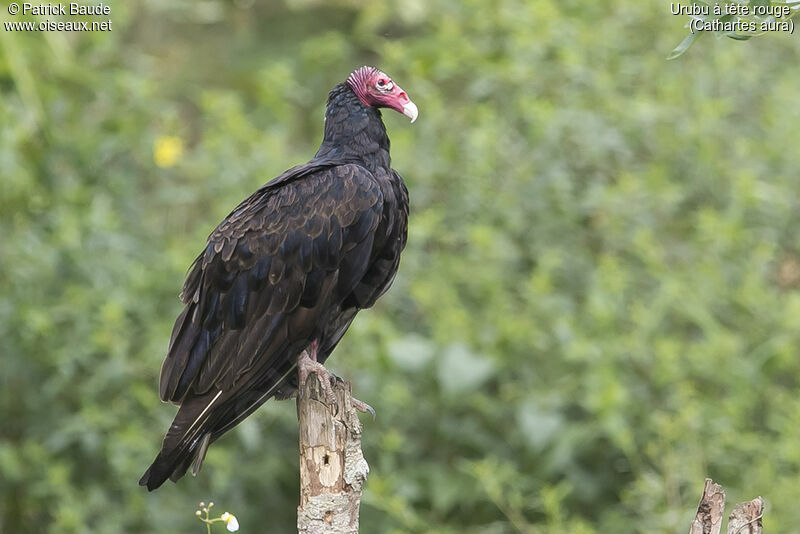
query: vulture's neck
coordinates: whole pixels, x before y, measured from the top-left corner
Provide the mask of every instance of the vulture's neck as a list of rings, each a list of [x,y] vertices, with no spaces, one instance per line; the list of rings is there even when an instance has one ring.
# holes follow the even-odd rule
[[[390,159],[389,152],[390,144],[379,109],[365,106],[347,84],[343,83],[334,87],[329,96],[325,118],[324,139],[314,159],[331,159],[362,164],[374,172],[377,168],[390,168]]]

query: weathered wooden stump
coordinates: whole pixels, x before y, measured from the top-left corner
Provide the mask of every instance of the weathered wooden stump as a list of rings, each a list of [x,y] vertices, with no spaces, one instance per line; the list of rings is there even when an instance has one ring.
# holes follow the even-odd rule
[[[362,488],[370,469],[361,450],[362,427],[352,403],[350,383],[337,381],[334,387],[336,405],[329,405],[316,375],[311,373],[303,390],[298,392],[297,405],[299,425],[300,463],[300,501],[297,524],[299,534],[356,534],[359,530],[359,511]]]

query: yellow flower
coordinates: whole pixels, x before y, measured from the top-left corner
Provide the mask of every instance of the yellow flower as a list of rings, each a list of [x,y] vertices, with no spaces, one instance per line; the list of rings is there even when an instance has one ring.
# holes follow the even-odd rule
[[[221,518],[225,524],[228,531],[231,532],[236,532],[239,528],[239,524],[237,518],[232,514],[226,512],[221,515]]]
[[[183,153],[183,142],[181,138],[176,136],[159,136],[154,143],[153,154],[154,161],[160,168],[168,168],[174,166],[179,160]]]

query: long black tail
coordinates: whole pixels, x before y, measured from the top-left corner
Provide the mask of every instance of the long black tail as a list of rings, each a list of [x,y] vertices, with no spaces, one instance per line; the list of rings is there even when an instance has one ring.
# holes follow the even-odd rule
[[[172,477],[176,480],[183,476],[188,468],[189,462],[183,461],[176,466],[173,460],[159,453],[153,463],[146,471],[139,481],[139,485],[146,486],[150,492],[162,485],[168,478]]]
[[[221,391],[185,401],[181,406],[163,441],[161,451],[139,481],[139,485],[146,486],[151,491],[161,486],[168,478],[175,482],[185,475],[190,466],[194,475],[199,470],[209,445],[248,416],[262,404],[275,395],[285,399],[294,388],[292,379],[296,380],[295,362],[287,362],[279,373],[269,373],[253,388],[245,392],[239,392],[233,397],[223,395]]]
[[[161,450],[152,464],[140,479],[139,484],[146,487],[151,491],[159,487],[169,478],[176,481],[182,477],[195,459],[199,459],[196,471],[205,454],[215,428],[219,425],[220,417],[226,412],[221,390],[186,401],[182,404],[163,441]]]
[[[162,450],[144,474],[139,481],[139,485],[146,486],[150,492],[161,486],[168,478],[176,482],[185,475],[191,465],[193,476],[198,472],[212,439],[212,433],[206,432],[196,446],[182,453],[167,454]]]

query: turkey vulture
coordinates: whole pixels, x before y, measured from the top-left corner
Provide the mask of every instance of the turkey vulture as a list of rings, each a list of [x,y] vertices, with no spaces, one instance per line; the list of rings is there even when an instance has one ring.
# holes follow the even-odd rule
[[[376,68],[364,65],[330,91],[325,115],[324,138],[313,160],[282,173],[239,204],[210,234],[205,249],[192,264],[180,296],[185,307],[175,322],[167,354],[161,370],[159,391],[161,399],[180,406],[157,457],[138,483],[153,491],[168,478],[177,482],[191,465],[193,474],[198,470],[209,445],[272,397],[285,398],[293,396],[310,372],[317,373],[330,394],[329,373],[322,366],[360,310],[371,307],[393,282],[407,235],[408,193],[401,176],[390,167],[389,140],[378,108],[390,108],[416,120],[417,107],[391,78]]]

